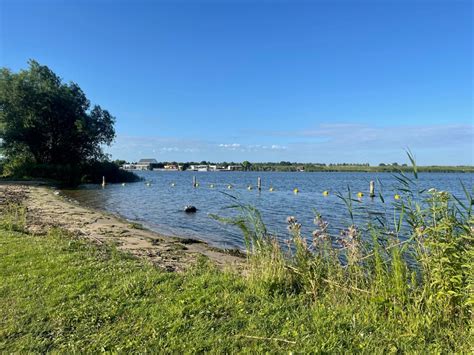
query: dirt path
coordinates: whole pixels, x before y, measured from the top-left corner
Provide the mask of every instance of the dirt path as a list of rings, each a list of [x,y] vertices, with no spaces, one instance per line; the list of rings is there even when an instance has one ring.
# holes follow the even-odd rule
[[[108,213],[84,207],[62,196],[59,191],[47,186],[40,186],[11,183],[0,182],[0,205],[12,202],[21,202],[27,207],[26,222],[28,232],[37,235],[45,234],[52,227],[58,227],[99,244],[108,243],[117,245],[118,249],[149,260],[157,266],[169,271],[183,271],[196,262],[199,255],[203,255],[207,257],[221,268],[229,267],[233,269],[242,269],[244,264],[243,258],[215,249],[200,241],[163,236],[154,232],[140,228],[130,222]]]

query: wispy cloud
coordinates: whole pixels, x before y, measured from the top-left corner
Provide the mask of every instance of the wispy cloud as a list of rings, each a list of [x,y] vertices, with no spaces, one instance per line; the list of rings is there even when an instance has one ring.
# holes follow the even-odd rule
[[[398,148],[408,146],[419,147],[424,149],[428,147],[438,147],[443,144],[447,146],[472,144],[474,136],[473,125],[441,125],[419,126],[410,126],[404,125],[388,127],[382,127],[351,124],[326,124],[313,129],[290,132],[287,134],[292,137],[316,138],[322,144],[343,144],[362,148],[365,147],[385,147]]]
[[[242,145],[237,143],[227,144],[222,144],[222,143],[217,146],[220,148],[222,148],[232,150],[236,150],[240,148],[241,146]]]
[[[270,145],[254,144],[242,144],[238,143],[226,144],[222,144],[222,143],[217,146],[220,148],[222,148],[227,150],[245,152],[255,152],[269,150],[286,150],[287,148],[286,146],[275,144]]]
[[[215,142],[203,139],[182,139],[171,137],[142,137],[119,135],[113,147],[108,150],[115,157],[130,160],[136,160],[142,157],[154,157],[160,160],[170,160],[193,161],[208,160],[221,161],[228,160],[277,161],[282,160],[320,162],[368,162],[372,164],[383,162],[402,161],[404,157],[404,149],[409,148],[418,154],[420,164],[474,164],[474,126],[466,124],[428,125],[408,126],[404,125],[385,127],[369,125],[338,123],[336,124],[323,124],[306,129],[287,131],[260,131],[247,132],[242,141],[227,137],[230,142]],[[248,142],[261,142],[271,142],[265,144]]]

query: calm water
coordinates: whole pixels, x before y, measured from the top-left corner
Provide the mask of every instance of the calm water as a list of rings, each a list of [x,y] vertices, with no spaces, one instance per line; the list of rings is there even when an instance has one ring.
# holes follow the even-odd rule
[[[354,193],[361,191],[366,194],[357,205],[358,209],[357,218],[362,225],[373,212],[384,212],[391,219],[393,215],[392,203],[397,180],[389,173],[306,173],[248,172],[157,172],[147,171],[137,173],[152,185],[147,186],[144,181],[125,185],[108,185],[103,189],[97,185],[86,185],[76,190],[69,190],[64,193],[86,205],[120,214],[124,217],[138,222],[153,230],[166,234],[201,239],[215,246],[229,248],[241,248],[243,244],[240,232],[233,227],[221,224],[207,216],[211,213],[226,217],[233,216],[236,212],[228,208],[236,202],[226,194],[236,196],[239,202],[255,206],[260,210],[269,230],[282,239],[287,238],[286,223],[286,216],[294,215],[302,225],[303,231],[309,236],[313,228],[314,208],[330,223],[330,231],[335,234],[350,224],[349,214],[343,202],[336,196],[335,192],[341,192],[346,195],[348,185]],[[435,188],[448,191],[463,199],[461,180],[468,189],[472,189],[474,174],[438,173],[424,173],[419,176],[420,187]],[[369,181],[378,178],[383,186],[383,194],[386,200],[385,205],[377,198],[372,200],[368,196]],[[184,205],[195,205],[199,211],[194,214],[187,214],[183,212]],[[262,192],[257,192],[256,186],[258,176],[262,177]],[[192,188],[192,176],[197,178],[200,187]],[[321,194],[327,189],[331,193],[326,197]],[[296,196],[293,192],[294,187],[300,191]],[[227,184],[232,184],[234,189],[227,189]],[[254,190],[247,190],[247,185],[252,185]],[[272,184],[274,191],[268,192]],[[209,184],[214,184],[214,188],[210,188]]]

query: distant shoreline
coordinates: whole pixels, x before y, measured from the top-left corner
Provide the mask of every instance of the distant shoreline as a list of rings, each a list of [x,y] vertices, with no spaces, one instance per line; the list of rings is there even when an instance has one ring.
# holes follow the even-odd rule
[[[406,173],[414,172],[412,167],[392,167],[388,166],[384,167],[356,167],[352,166],[344,167],[326,167],[314,168],[312,167],[301,170],[297,170],[296,168],[284,166],[285,167],[273,168],[254,168],[247,170],[234,170],[230,171],[224,170],[219,170],[215,171],[211,170],[207,171],[191,170],[190,169],[184,170],[158,169],[149,170],[145,169],[142,170],[138,169],[123,169],[131,172],[144,171],[176,172],[181,172],[185,171],[198,173],[203,172],[214,172],[218,173],[223,172],[227,173],[230,172],[293,172],[297,173],[312,172],[351,172],[355,173],[359,172],[364,173],[397,173],[401,172]],[[417,168],[417,173],[474,173],[474,166],[445,167],[443,166],[422,166]]]

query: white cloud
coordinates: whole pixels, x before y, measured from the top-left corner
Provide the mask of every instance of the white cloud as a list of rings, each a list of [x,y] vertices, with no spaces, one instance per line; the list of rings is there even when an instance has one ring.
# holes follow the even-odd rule
[[[286,150],[287,148],[286,146],[276,145],[275,144],[271,146],[271,149],[274,150]]]
[[[106,150],[114,157],[134,161],[144,157],[154,157],[159,160],[194,161],[208,160],[215,161],[276,161],[285,160],[307,162],[368,162],[372,164],[383,162],[402,162],[405,158],[404,149],[409,148],[416,154],[421,165],[438,164],[456,165],[474,163],[474,126],[467,124],[428,125],[409,126],[405,125],[382,127],[374,125],[348,124],[340,123],[338,124],[323,124],[310,129],[291,131],[276,131],[245,132],[245,141],[265,141],[265,144],[239,143],[230,138],[230,143],[222,143],[204,139],[187,139],[168,137],[145,137],[118,135],[115,144]]]
[[[235,143],[231,143],[233,144],[219,144],[219,147],[222,148],[233,150],[235,150],[241,147],[241,144]]]

